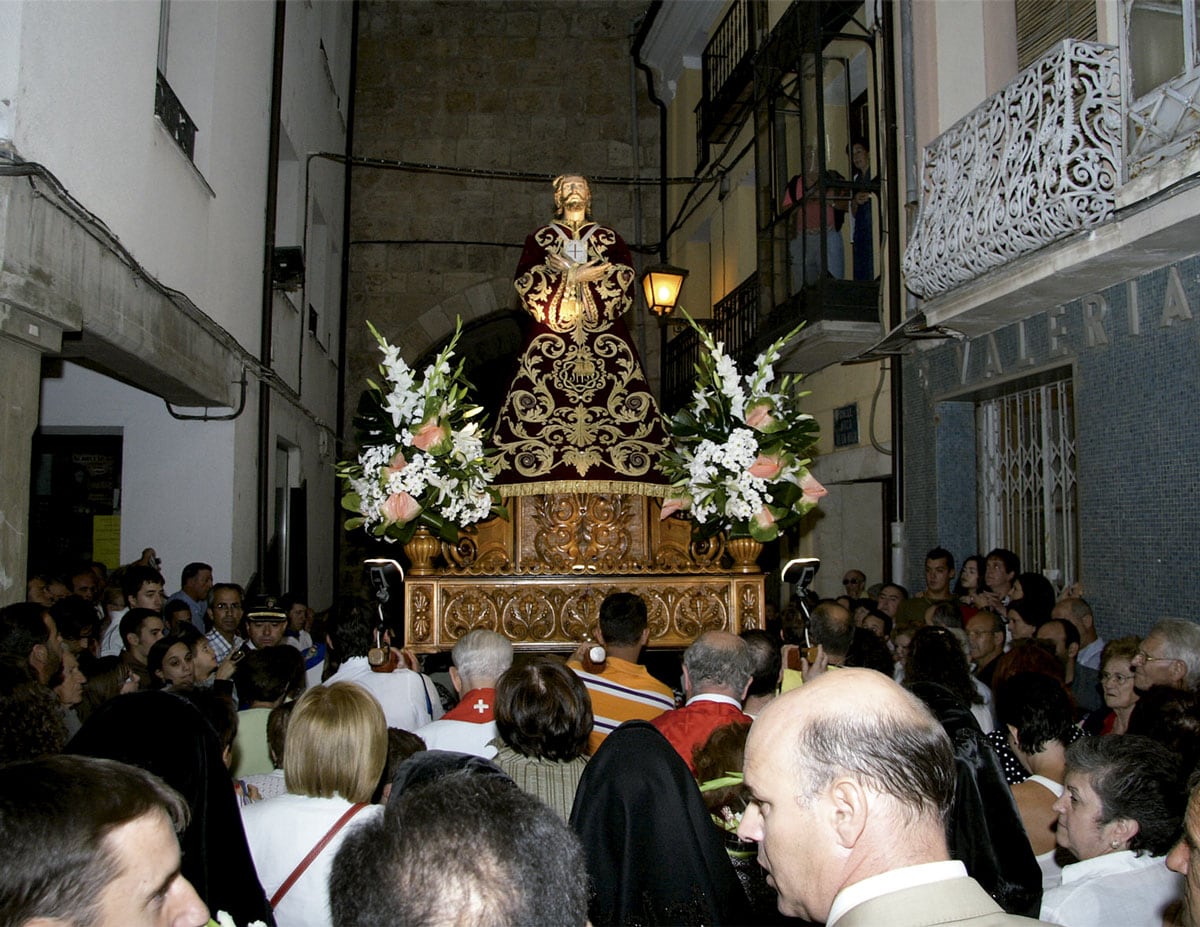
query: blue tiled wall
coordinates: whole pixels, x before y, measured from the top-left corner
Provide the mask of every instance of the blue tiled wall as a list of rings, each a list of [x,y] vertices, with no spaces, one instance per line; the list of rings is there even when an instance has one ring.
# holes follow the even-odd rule
[[[907,574],[920,589],[924,552],[939,542],[961,559],[976,547],[976,476],[973,396],[1020,377],[1067,366],[1072,366],[1076,424],[1081,577],[1104,637],[1143,632],[1162,616],[1191,617],[1200,551],[1200,259],[1199,255],[999,329],[963,344],[949,343],[908,356],[904,362],[904,401]]]

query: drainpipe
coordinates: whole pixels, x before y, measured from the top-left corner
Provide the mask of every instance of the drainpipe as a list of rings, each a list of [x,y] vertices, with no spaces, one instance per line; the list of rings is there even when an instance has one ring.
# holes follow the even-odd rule
[[[629,79],[630,129],[634,179],[641,181],[640,121],[638,111],[639,96],[638,87],[637,61],[631,52]],[[638,181],[633,188],[633,241],[641,243],[644,238],[642,187]],[[639,324],[631,327],[631,335],[638,340],[638,349],[642,357],[647,356],[646,333],[646,324]],[[644,15],[631,21],[627,36],[636,40],[641,33],[641,26],[646,17]]]
[[[660,212],[659,257],[662,262],[667,262],[667,181],[668,171],[667,154],[668,116],[666,103],[656,94],[653,71],[641,59],[641,49],[662,5],[662,0],[653,0],[648,9],[633,45],[631,53],[636,67],[646,73],[648,98],[659,109],[660,123]]]
[[[894,330],[904,319],[905,296],[901,278],[902,259],[899,230],[909,228],[907,210],[902,227],[899,190],[895,181],[900,171],[896,150],[895,33],[894,2],[883,5],[887,69],[884,94],[885,118],[888,126],[887,167],[891,191],[888,197],[889,219],[888,254],[889,330]],[[901,358],[897,355],[889,360],[890,368],[892,439],[892,518],[889,535],[890,568],[893,581],[902,583],[906,580],[904,526],[905,510],[903,377]],[[916,189],[915,118],[915,101],[913,90],[912,0],[900,0],[901,82],[903,98],[903,121],[905,164],[905,197],[911,197]]]
[[[668,124],[667,105],[657,94],[652,69],[641,60],[642,47],[662,5],[662,0],[653,0],[646,13],[631,50],[631,55],[636,67],[644,72],[646,77],[648,98],[659,109],[660,165],[659,215],[660,219],[659,244],[659,262],[667,263],[667,215],[668,201],[667,194],[668,154],[667,144]],[[668,337],[666,321],[659,318],[659,402],[663,400],[663,384],[665,377]]]
[[[264,246],[260,346],[260,360],[264,368],[272,369],[273,300],[273,256],[275,240],[278,187],[278,168],[286,6],[284,0],[275,0],[274,39],[266,197],[264,221]],[[270,472],[274,459],[270,414],[271,390],[267,379],[260,379],[258,403],[258,444],[256,574],[261,584],[266,567],[269,529]]]
[[[339,344],[337,372],[337,409],[336,430],[332,452],[336,461],[341,458],[341,443],[345,425],[345,383],[347,358],[348,304],[350,253],[351,192],[353,143],[358,36],[360,5],[359,0],[354,0],[352,7],[350,69],[344,171],[343,227],[339,297]],[[335,542],[335,564],[342,564],[344,555],[345,531],[338,530],[344,517],[340,502],[342,493],[338,485],[332,499]],[[338,601],[341,595],[341,581],[343,570],[336,568],[333,572],[334,580],[333,601]]]

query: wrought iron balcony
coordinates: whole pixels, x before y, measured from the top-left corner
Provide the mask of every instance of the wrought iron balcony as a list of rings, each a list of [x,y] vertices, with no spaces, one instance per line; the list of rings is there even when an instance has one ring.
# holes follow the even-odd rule
[[[751,101],[753,72],[751,62],[760,42],[760,33],[765,23],[765,12],[760,9],[760,0],[735,0],[714,32],[702,55],[702,98],[696,109],[699,146],[704,151],[708,144],[725,141],[738,124],[742,113]]]
[[[1117,191],[1122,179],[1122,94],[1119,58],[1116,47],[1068,39],[1019,74],[1016,79],[927,146],[924,153],[920,210],[902,263],[908,288],[926,298],[934,297],[1061,238],[1105,222],[1113,215]]]
[[[194,161],[195,138],[197,127],[161,72],[157,72],[155,100],[155,114],[167,129],[188,159]]]
[[[752,361],[757,352],[759,286],[757,274],[751,276],[729,293],[714,306],[712,319],[698,320],[711,334],[715,341],[722,342],[728,354],[743,365]],[[662,410],[669,415],[690,402],[693,396],[694,369],[699,360],[703,348],[695,331],[688,326],[667,343],[667,349],[662,362]]]

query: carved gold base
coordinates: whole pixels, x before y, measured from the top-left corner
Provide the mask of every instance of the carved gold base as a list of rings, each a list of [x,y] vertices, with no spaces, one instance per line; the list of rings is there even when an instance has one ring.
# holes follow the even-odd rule
[[[449,650],[466,632],[481,628],[501,632],[522,650],[570,650],[597,626],[601,601],[612,592],[633,592],[647,602],[651,648],[684,648],[708,629],[734,631],[763,626],[763,577],[665,576],[660,577],[533,578],[495,579],[482,584],[477,578],[441,577],[405,582],[407,645],[418,651]]]
[[[432,556],[422,562],[422,574],[411,568],[405,586],[406,644],[421,653],[448,649],[469,630],[484,628],[504,633],[521,650],[571,650],[597,624],[600,604],[611,592],[633,592],[647,601],[651,648],[687,647],[703,631],[763,628],[765,579],[754,562],[761,545],[742,566],[726,571],[719,566],[726,547],[719,538],[693,545],[690,522],[675,518],[659,519],[659,499],[629,494],[595,493],[561,493],[510,499],[511,522],[495,518],[462,535],[457,545],[440,545],[448,565],[442,569],[432,567]]]

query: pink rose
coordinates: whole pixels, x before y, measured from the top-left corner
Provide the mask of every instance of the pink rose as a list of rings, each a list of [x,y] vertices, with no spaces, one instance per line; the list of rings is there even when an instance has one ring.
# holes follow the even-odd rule
[[[406,523],[412,520],[422,510],[419,502],[406,492],[399,492],[389,496],[381,506],[381,513],[387,523]]]
[[[783,462],[779,454],[769,455],[759,454],[748,470],[750,476],[770,481],[777,479],[783,468]]]
[[[449,441],[450,434],[449,427],[435,418],[431,418],[420,425],[413,439],[414,446],[423,451],[430,451],[435,453]]]
[[[752,520],[757,527],[761,529],[769,529],[775,524],[776,519],[765,504],[753,517]]]
[[[809,472],[805,472],[804,476],[800,480],[799,486],[803,494],[802,500],[804,503],[815,504],[821,497],[826,496],[828,492]]]
[[[747,425],[759,431],[768,431],[776,422],[771,401],[766,399],[754,402],[746,409],[745,420]]]
[[[692,500],[690,496],[685,495],[678,497],[670,497],[664,500],[660,513],[660,519],[665,519],[681,511],[686,511],[690,509]]]

